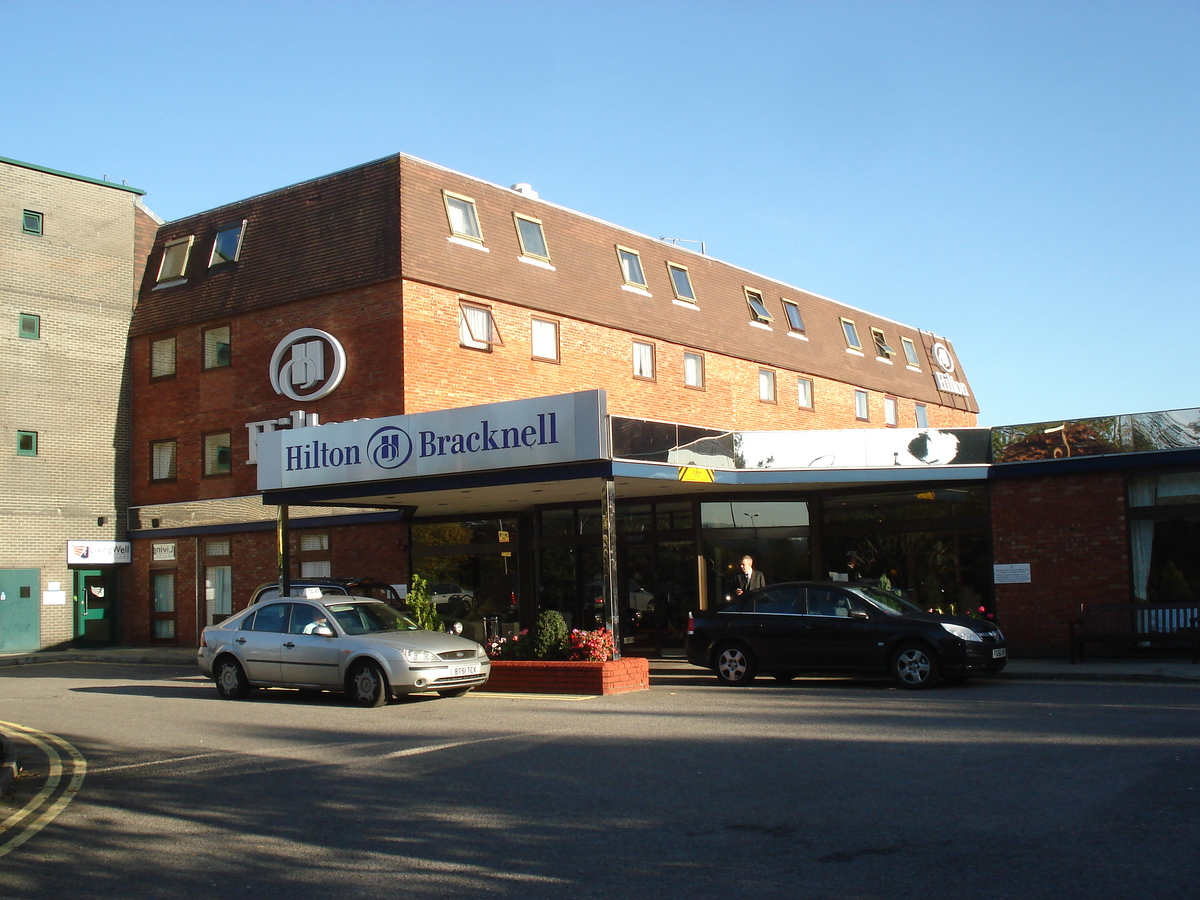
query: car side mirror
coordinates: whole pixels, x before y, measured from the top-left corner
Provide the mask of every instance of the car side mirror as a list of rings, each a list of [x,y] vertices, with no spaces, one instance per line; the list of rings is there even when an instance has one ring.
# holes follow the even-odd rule
[[[312,634],[328,637],[334,637],[335,633],[330,625],[326,624],[315,626]]]
[[[870,619],[870,615],[868,611],[860,609],[851,609],[849,614],[851,618],[862,619]]]

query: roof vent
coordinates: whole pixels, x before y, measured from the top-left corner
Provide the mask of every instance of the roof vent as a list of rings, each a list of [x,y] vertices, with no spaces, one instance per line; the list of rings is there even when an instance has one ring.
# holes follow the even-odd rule
[[[537,199],[539,195],[532,187],[531,184],[525,183],[518,183],[511,186],[511,189],[516,192],[533,199]]]

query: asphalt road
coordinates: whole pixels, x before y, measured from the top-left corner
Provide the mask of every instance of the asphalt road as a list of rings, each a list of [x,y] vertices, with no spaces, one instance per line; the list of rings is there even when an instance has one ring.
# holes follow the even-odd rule
[[[474,898],[1034,898],[1195,898],[1200,879],[1200,688],[1194,685],[983,681],[913,694],[877,681],[809,681],[723,689],[704,673],[657,680],[651,692],[576,700],[472,694],[460,699],[422,698],[371,711],[349,707],[337,696],[271,691],[228,703],[190,669],[65,663],[0,669],[0,725],[18,744],[27,773],[0,811],[0,893],[7,900],[42,898]],[[13,824],[12,817],[52,787],[52,753],[59,757],[57,781],[38,807]]]

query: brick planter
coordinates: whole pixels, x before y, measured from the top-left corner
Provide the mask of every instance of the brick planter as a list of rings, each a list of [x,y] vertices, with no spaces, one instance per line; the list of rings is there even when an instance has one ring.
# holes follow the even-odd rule
[[[604,662],[566,661],[522,661],[492,660],[491,674],[486,685],[476,690],[502,692],[584,694],[606,695],[649,689],[649,666],[646,658],[627,657],[619,660]]]

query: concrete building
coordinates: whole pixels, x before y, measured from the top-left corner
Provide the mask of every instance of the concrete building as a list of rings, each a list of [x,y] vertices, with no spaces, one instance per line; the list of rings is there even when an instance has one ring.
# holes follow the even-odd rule
[[[0,651],[35,649],[75,641],[111,642],[117,569],[130,560],[124,518],[128,500],[129,400],[126,359],[128,329],[143,268],[159,221],[141,204],[142,190],[0,157],[0,316],[6,324],[0,331],[0,428],[9,449],[0,456]]]

